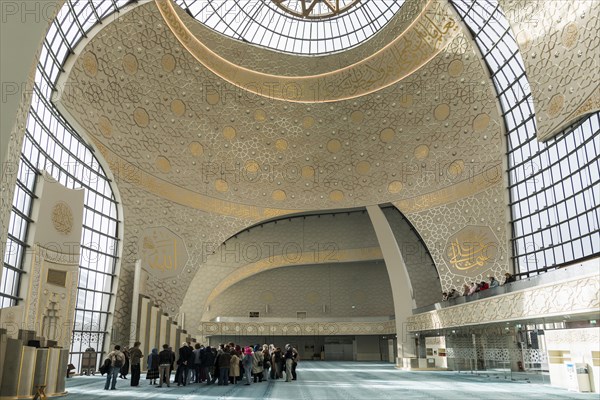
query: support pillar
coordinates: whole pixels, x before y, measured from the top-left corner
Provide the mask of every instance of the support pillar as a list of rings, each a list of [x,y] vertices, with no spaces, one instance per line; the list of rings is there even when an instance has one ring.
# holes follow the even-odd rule
[[[377,237],[384,259],[390,280],[394,304],[397,336],[398,358],[396,361],[397,365],[402,365],[402,359],[416,357],[415,350],[414,336],[406,328],[407,317],[412,316],[412,310],[415,306],[414,297],[412,293],[412,288],[406,265],[395,237],[389,223],[380,207],[376,205],[366,207]]]

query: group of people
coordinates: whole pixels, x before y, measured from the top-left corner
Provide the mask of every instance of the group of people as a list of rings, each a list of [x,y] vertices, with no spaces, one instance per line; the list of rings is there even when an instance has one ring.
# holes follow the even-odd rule
[[[150,384],[160,388],[164,385],[170,387],[171,383],[185,386],[194,383],[226,385],[242,382],[246,385],[271,380],[282,379],[285,372],[286,383],[297,379],[296,369],[299,359],[298,351],[288,343],[283,349],[268,344],[243,347],[234,343],[222,344],[215,348],[184,342],[176,355],[172,348],[165,344],[160,352],[155,347],[147,358],[147,371],[146,378]],[[116,390],[117,375],[126,380],[128,369],[131,364],[131,386],[139,386],[141,360],[143,356],[139,348],[140,343],[136,342],[131,349],[126,348],[122,351],[118,344],[109,354],[100,372],[108,374],[104,390]],[[175,371],[174,380],[171,382],[171,371]]]
[[[490,282],[483,281],[479,282],[472,282],[470,285],[466,283],[463,285],[463,289],[462,293],[457,290],[453,288],[448,292],[442,292],[442,300],[445,301],[457,298],[463,296],[470,296],[477,292],[483,291],[492,288],[500,286],[499,281],[495,277],[491,276],[489,278]],[[517,279],[513,275],[506,271],[505,275],[505,279],[503,285],[509,283],[513,282]]]

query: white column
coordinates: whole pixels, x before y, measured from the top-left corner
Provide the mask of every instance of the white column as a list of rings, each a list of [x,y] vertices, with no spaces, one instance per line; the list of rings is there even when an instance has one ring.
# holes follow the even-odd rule
[[[150,317],[149,313],[150,307],[150,299],[146,297],[142,297],[141,302],[140,318],[139,334],[138,338],[141,343],[141,347],[143,354],[147,355],[150,354],[151,349],[155,347],[155,343],[150,343],[149,338],[149,323]]]
[[[171,320],[169,316],[167,315],[161,314],[160,317],[160,332],[157,347],[158,348],[162,350],[162,346],[166,343],[167,343],[167,339],[169,332],[171,328]]]
[[[415,357],[414,340],[410,337],[406,327],[406,321],[409,316],[412,316],[412,309],[416,307],[412,293],[412,288],[406,266],[398,244],[392,230],[383,212],[378,205],[366,207],[377,237],[384,259],[390,280],[393,297],[396,323],[398,354],[398,358],[411,357]],[[397,366],[402,364],[397,361]]]
[[[133,346],[135,342],[139,340],[140,336],[140,329],[143,329],[140,325],[140,317],[139,306],[141,271],[141,261],[139,258],[135,263],[134,277],[133,288],[133,295],[132,302],[130,326],[130,346]]]

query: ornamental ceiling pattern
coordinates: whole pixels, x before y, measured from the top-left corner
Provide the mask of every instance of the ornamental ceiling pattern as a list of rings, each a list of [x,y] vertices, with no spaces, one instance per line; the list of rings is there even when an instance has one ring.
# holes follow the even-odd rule
[[[266,48],[232,40],[218,33],[204,25],[196,23],[187,17],[181,9],[175,9],[178,17],[194,38],[202,38],[203,43],[210,43],[210,50],[220,57],[243,68],[267,74],[290,76],[316,74],[325,73],[352,65],[381,50],[395,38],[405,31],[414,20],[416,15],[420,13],[431,0],[413,0],[405,3],[402,7],[381,31],[369,39],[368,46],[364,44],[335,54],[301,57],[302,68],[298,68],[298,55],[279,53],[277,63],[264,63],[265,57],[272,57],[273,52]],[[436,3],[437,8],[445,3]],[[446,2],[445,7],[449,6]]]
[[[382,49],[346,68],[338,69],[325,74],[315,74],[310,70],[295,68],[294,71],[305,71],[309,74],[297,73],[291,76],[284,75],[278,76],[241,68],[235,63],[220,57],[202,40],[192,34],[182,20],[186,16],[177,13],[175,6],[169,0],[158,0],[157,4],[166,23],[185,48],[204,66],[225,80],[245,90],[265,97],[294,102],[312,103],[317,102],[330,102],[358,97],[373,92],[397,82],[422,66],[447,46],[460,31],[459,23],[448,11],[442,8],[440,2],[434,1],[427,5],[423,13],[417,16],[414,23]]]
[[[401,83],[362,98],[330,104],[296,104],[252,95],[217,78],[193,59],[174,41],[152,3],[138,8],[102,31],[89,43],[71,71],[67,85],[69,92],[59,100],[103,148],[102,152],[122,177],[151,193],[189,207],[202,209],[217,201],[212,212],[232,213],[226,202],[233,202],[232,208],[245,206],[267,207],[284,211],[355,206],[410,198],[433,189],[448,187],[478,176],[501,163],[501,156],[488,150],[501,144],[500,125],[491,87],[467,38],[461,34],[452,41],[447,50]],[[149,24],[156,29],[153,43],[145,33]],[[271,53],[272,59],[264,62],[276,62],[278,53]],[[137,18],[145,20],[142,28]],[[278,211],[263,216],[277,216]],[[139,36],[137,44],[130,40]]]
[[[581,1],[577,2],[557,0],[534,1],[526,0],[499,0],[514,32],[523,57],[534,100],[539,140],[546,140],[584,115],[600,110],[600,76],[599,72],[600,44],[598,33],[600,29],[600,1]]]
[[[492,201],[503,196],[503,182],[497,175],[504,156],[502,130],[493,88],[470,39],[463,32],[454,32],[445,46],[415,72],[380,90],[349,100],[307,104],[289,102],[252,93],[221,79],[194,58],[171,32],[155,2],[140,5],[108,25],[91,38],[74,61],[57,99],[60,107],[73,117],[114,173],[124,210],[124,249],[114,323],[127,326],[133,281],[133,267],[147,228],[164,227],[185,241],[188,261],[169,279],[151,276],[147,286],[155,293],[161,293],[160,306],[170,314],[178,311],[192,277],[202,269],[206,244],[219,244],[232,235],[263,220],[304,210],[335,209],[393,202],[418,225],[417,230],[428,244],[448,241],[437,234],[451,219],[450,234],[473,224],[465,211],[477,208],[477,224],[496,232],[505,220],[504,210]],[[506,268],[506,244],[498,232],[500,251],[493,267],[499,270]],[[291,56],[262,51],[262,63],[273,66]],[[440,14],[439,19],[455,18],[447,4],[431,10]],[[440,277],[446,286],[454,283],[455,276],[442,271]],[[220,35],[214,46],[225,49],[229,39]],[[415,54],[412,48],[405,48],[401,58],[411,59]],[[297,69],[309,58],[299,56]],[[368,52],[369,40],[360,51]]]

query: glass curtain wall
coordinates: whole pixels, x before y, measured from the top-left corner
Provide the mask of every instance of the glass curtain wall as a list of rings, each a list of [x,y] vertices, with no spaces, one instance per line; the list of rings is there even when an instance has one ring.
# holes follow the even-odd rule
[[[131,1],[84,1],[68,0],[62,7],[51,25],[43,42],[39,61],[35,75],[35,82],[18,171],[18,177],[8,229],[8,238],[4,256],[4,265],[0,289],[0,308],[15,306],[21,301],[19,289],[25,253],[30,250],[26,244],[31,209],[37,180],[41,178],[41,171],[46,171],[61,184],[72,189],[81,188],[85,190],[83,227],[75,321],[72,333],[72,343],[70,361],[79,369],[82,352],[91,347],[100,353],[106,335],[109,310],[113,295],[113,283],[118,254],[118,229],[119,219],[115,197],[105,173],[94,155],[93,150],[61,116],[51,102],[53,91],[69,90],[56,85],[59,74],[64,72],[63,66],[75,47],[91,28],[113,13],[117,12]]]
[[[587,116],[546,142],[539,142],[536,137],[535,115],[532,97],[522,58],[508,22],[496,0],[450,0],[472,33],[491,73],[502,109],[506,127],[510,205],[512,225],[512,258],[516,272],[526,276],[543,272],[561,265],[600,254],[600,214],[598,208],[600,188],[600,118],[598,113]]]

